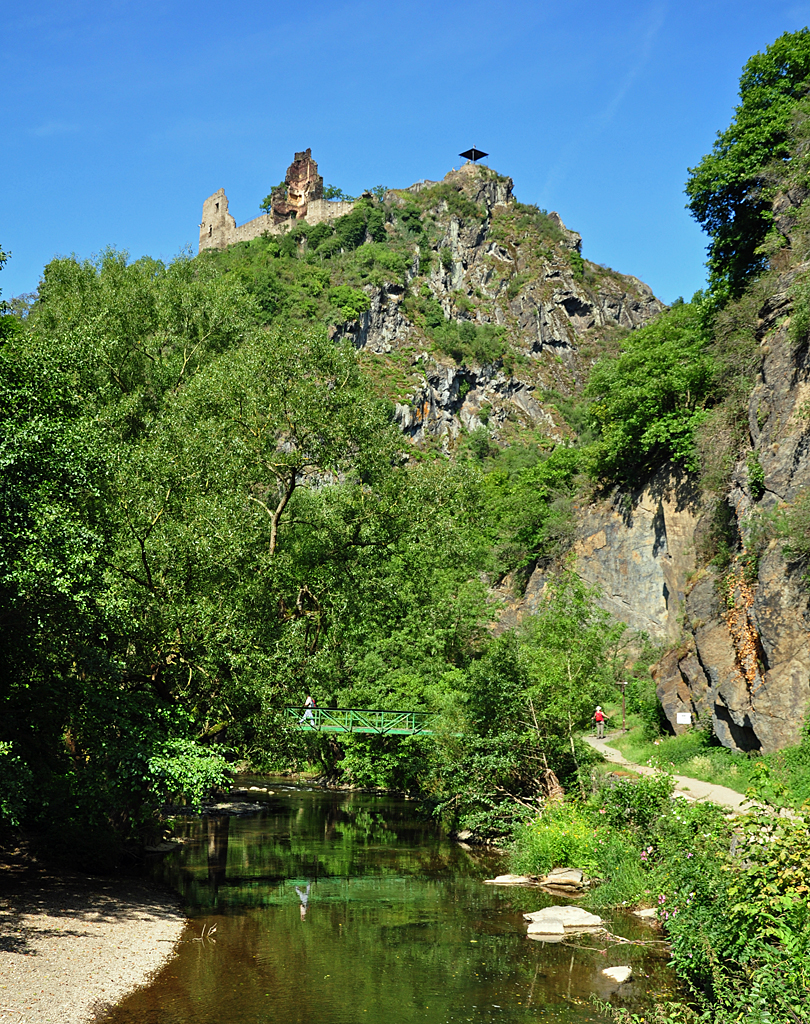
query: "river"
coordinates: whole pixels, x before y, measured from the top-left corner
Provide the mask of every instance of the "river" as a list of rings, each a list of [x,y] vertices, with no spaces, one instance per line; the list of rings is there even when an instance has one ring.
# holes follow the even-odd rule
[[[508,869],[501,854],[471,850],[441,835],[436,825],[419,815],[415,803],[390,796],[325,791],[272,780],[251,779],[244,784],[267,786],[261,813],[247,817],[212,817],[182,821],[176,830],[184,845],[162,861],[163,878],[183,894],[190,920],[175,957],[147,985],[127,998],[105,1018],[106,1024],[384,1024],[479,1022],[604,1021],[591,1004],[591,993],[636,1011],[673,992],[676,983],[661,948],[608,944],[603,936],[589,936],[557,945],[528,940],[522,914],[555,902],[537,889],[487,886],[481,880]],[[609,930],[631,938],[655,938],[655,934],[627,914],[607,914]],[[631,964],[636,979],[618,989],[601,974],[603,967]]]

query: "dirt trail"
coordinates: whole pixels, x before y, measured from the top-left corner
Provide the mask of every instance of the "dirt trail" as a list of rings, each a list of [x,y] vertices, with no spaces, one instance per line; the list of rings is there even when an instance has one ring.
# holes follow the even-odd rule
[[[692,800],[707,800],[736,813],[743,813],[754,808],[758,805],[730,788],[674,774],[675,791]],[[609,736],[604,740],[600,740],[591,735],[584,735],[582,739],[595,749],[602,753],[609,762],[626,766],[639,774],[654,775],[658,770],[647,765],[639,765],[629,761],[617,750],[608,745]]]

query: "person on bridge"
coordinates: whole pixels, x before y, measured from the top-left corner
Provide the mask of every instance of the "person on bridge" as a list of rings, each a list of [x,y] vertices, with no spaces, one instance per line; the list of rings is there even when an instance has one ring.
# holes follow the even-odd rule
[[[303,716],[301,719],[301,724],[308,720],[312,724],[314,724],[314,717],[312,711],[317,706],[311,694],[306,697],[304,708],[305,708]]]
[[[601,706],[597,706],[593,717],[596,727],[596,734],[598,739],[604,739],[604,730],[605,716],[602,710]]]

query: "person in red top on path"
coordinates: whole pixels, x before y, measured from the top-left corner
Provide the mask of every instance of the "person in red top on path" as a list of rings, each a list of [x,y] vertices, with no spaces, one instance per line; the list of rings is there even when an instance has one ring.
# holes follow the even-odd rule
[[[604,730],[605,716],[602,710],[601,706],[597,706],[593,718],[596,724],[597,739],[604,739]]]

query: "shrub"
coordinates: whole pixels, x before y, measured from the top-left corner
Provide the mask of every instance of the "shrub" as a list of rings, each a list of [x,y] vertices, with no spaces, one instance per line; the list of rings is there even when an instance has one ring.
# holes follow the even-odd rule
[[[556,867],[575,867],[592,874],[597,870],[599,863],[597,847],[602,844],[606,836],[606,830],[595,826],[588,812],[570,803],[550,805],[541,816],[520,826],[516,831],[512,852],[512,864],[515,871],[532,874],[545,874]]]
[[[458,363],[472,362],[481,365],[494,363],[503,358],[511,349],[504,335],[504,328],[489,324],[477,325],[469,321],[446,321],[442,314],[442,322],[427,324],[434,329],[430,333],[439,350],[449,355]]]
[[[633,676],[628,680],[625,695],[627,713],[638,715],[642,722],[645,739],[652,740],[660,736],[666,727],[667,722],[663,709],[657,696],[655,683],[648,673],[641,676]]]
[[[330,302],[347,321],[357,319],[361,314],[369,309],[370,305],[369,297],[363,292],[346,285],[339,285],[331,290],[329,294]]]
[[[600,792],[600,813],[604,813],[606,821],[613,827],[634,828],[642,831],[649,829],[671,797],[674,787],[674,779],[662,772],[650,777],[643,776],[635,780],[625,778],[608,780]]]

